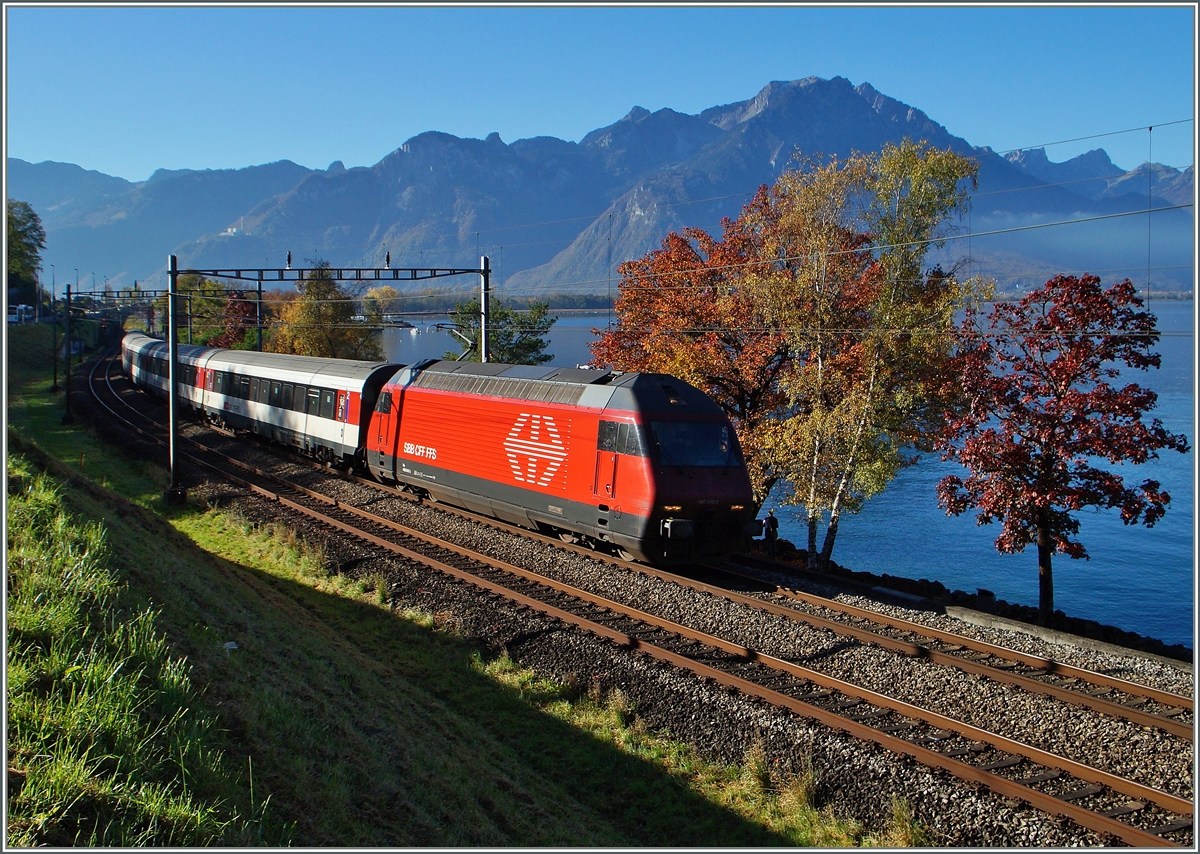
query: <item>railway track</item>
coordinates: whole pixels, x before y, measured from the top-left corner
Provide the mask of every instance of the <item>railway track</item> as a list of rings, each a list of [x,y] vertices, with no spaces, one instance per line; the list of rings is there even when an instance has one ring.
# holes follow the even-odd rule
[[[1133,845],[1159,847],[1191,841],[1192,804],[1189,800],[911,704],[781,658],[450,543],[242,463],[209,458],[215,451],[208,449],[187,456],[266,498],[405,561],[413,561],[546,616],[744,694],[843,731],[952,774]],[[748,595],[681,575],[612,559],[614,564],[894,652],[961,670],[1188,738],[1177,718],[1190,711],[1171,704],[1191,700],[1043,659],[937,631],[782,588]],[[1043,681],[1039,676],[1080,679],[1111,695],[1106,698]],[[954,654],[963,651],[1000,657],[996,667]],[[1113,697],[1129,697],[1155,704],[1148,712],[1114,701]],[[794,603],[838,613],[838,618],[795,610]],[[761,595],[790,596],[788,605],[762,599]],[[1158,713],[1163,705],[1180,711],[1173,715]],[[494,520],[483,520],[494,527],[511,528]],[[151,438],[153,431],[130,425]],[[561,542],[534,535],[561,548]],[[853,621],[871,621],[872,629]]]

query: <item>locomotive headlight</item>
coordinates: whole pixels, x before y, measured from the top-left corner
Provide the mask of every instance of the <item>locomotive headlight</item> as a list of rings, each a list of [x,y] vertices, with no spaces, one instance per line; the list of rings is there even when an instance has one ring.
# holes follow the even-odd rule
[[[678,505],[665,505],[661,508],[666,512],[679,512],[682,510],[682,506]]]
[[[730,507],[730,511],[739,511],[744,509],[744,505],[739,504],[735,504]]]

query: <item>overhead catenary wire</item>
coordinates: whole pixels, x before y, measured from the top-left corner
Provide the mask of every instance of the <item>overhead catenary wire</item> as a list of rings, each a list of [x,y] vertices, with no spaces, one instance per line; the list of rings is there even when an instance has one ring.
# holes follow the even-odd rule
[[[1148,173],[1148,205],[1146,210],[1125,212],[1022,226],[1016,226],[976,233],[969,230],[966,235],[946,235],[924,241],[873,247],[878,249],[929,244],[957,239],[999,235],[1052,227],[1084,223],[1116,218],[1191,208],[1191,203],[1153,208],[1153,172],[1158,171],[1152,161],[1152,150],[1151,146]],[[610,254],[605,280],[593,279],[565,282],[550,282],[538,285],[518,286],[507,291],[510,295],[535,295],[540,292],[548,294],[568,288],[602,284],[611,285],[612,267]],[[1037,145],[989,152],[998,155],[1012,152],[1101,138],[1145,130],[1152,132],[1153,127],[1165,127],[1193,122],[1193,118],[1179,120],[1043,143]],[[489,229],[476,230],[476,236],[485,233],[496,233],[587,220],[596,220],[600,215],[592,215]],[[1054,187],[1094,181],[1098,179],[1081,179],[1074,181],[1043,183],[1030,187],[1016,188],[972,194],[974,198],[1018,192],[1028,192]],[[449,296],[460,295],[468,289],[428,290],[419,294],[401,294],[390,299],[403,300],[432,299],[442,295]],[[733,198],[752,196],[755,192],[747,192],[687,201],[661,204],[655,207],[670,208],[727,200]],[[1148,237],[1147,260],[1147,292],[1150,286],[1149,272],[1176,269],[1185,270],[1190,268],[1182,265],[1153,267],[1150,263],[1150,250]],[[579,239],[575,236],[558,241],[544,241],[510,245],[511,248],[569,243]],[[1044,274],[1035,270],[1027,274],[1016,273],[991,275],[990,279],[1013,279]],[[706,267],[701,270],[689,270],[671,271],[676,275],[688,275],[695,272],[712,272],[723,268]],[[358,257],[362,259],[371,254],[377,254],[378,248],[367,247]],[[327,247],[323,250],[313,249],[315,254],[350,247]],[[755,261],[733,266],[758,266],[764,262]],[[492,249],[498,249],[503,254],[504,245],[492,245]],[[610,235],[613,215],[609,213]],[[422,258],[427,250],[421,249],[420,254]],[[640,277],[622,277],[628,280]],[[685,287],[706,287],[698,285]],[[608,242],[611,248],[611,235]]]
[[[1007,234],[1054,227],[1073,225],[1193,208],[1192,202],[1174,205],[1050,222],[959,234],[948,234],[921,240],[889,244],[877,244],[865,249],[839,250],[825,253],[826,257],[855,254],[876,250],[925,246],[963,239]],[[807,254],[764,260],[756,260],[727,265],[698,267],[644,275],[623,276],[627,280],[654,278],[670,275],[689,275],[749,267],[764,267],[790,261],[802,260],[811,256]],[[583,285],[599,285],[610,281],[606,278],[552,283],[538,286],[542,289],[576,287]],[[410,298],[418,298],[432,295],[429,291]]]

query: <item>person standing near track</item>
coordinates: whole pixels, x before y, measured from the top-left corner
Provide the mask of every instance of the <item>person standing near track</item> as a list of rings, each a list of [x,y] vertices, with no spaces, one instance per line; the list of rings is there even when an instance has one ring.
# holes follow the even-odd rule
[[[764,522],[764,539],[766,543],[767,551],[768,556],[772,558],[776,557],[776,544],[778,537],[778,521],[774,514],[774,508],[768,510],[768,514]]]

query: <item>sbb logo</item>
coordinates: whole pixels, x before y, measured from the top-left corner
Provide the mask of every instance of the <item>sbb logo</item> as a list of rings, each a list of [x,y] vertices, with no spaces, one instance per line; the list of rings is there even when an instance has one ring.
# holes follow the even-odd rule
[[[553,418],[549,416],[521,413],[504,442],[504,446],[512,472],[516,481],[544,487],[549,485],[564,465],[567,455],[567,450]]]

